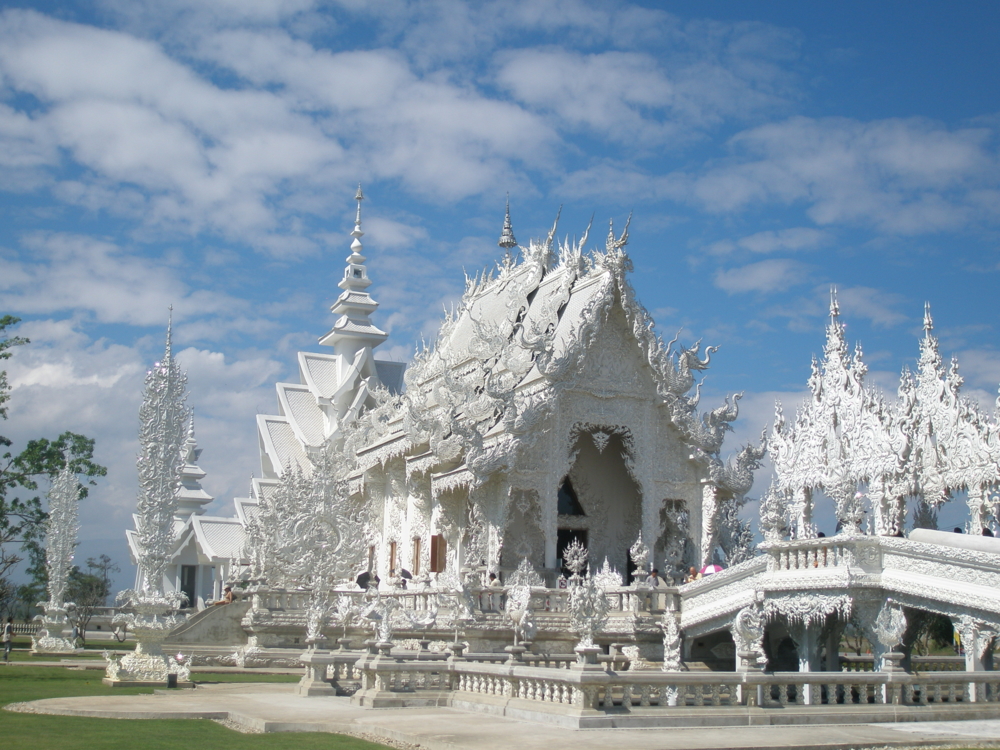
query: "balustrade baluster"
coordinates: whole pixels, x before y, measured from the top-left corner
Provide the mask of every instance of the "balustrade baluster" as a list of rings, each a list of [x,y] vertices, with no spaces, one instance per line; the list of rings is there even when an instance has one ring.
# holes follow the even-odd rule
[[[641,685],[640,690],[639,705],[642,707],[649,707],[651,704],[651,686],[645,683]]]

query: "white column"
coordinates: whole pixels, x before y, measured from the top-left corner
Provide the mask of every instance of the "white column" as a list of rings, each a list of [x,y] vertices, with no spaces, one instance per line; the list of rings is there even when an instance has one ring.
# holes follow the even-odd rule
[[[699,567],[711,563],[717,528],[718,502],[718,488],[712,484],[706,483],[702,485],[702,517]]]

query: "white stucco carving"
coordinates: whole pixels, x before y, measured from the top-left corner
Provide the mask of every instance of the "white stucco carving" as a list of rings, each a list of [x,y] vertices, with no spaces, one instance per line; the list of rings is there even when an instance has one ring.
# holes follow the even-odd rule
[[[43,609],[43,614],[35,617],[41,621],[41,627],[37,634],[32,634],[32,652],[72,652],[76,645],[63,634],[69,627],[68,611],[76,606],[65,601],[68,578],[73,566],[73,561],[79,528],[78,517],[78,506],[81,489],[78,481],[68,462],[55,478],[48,494],[48,517],[45,523],[46,557],[48,600],[37,605]]]

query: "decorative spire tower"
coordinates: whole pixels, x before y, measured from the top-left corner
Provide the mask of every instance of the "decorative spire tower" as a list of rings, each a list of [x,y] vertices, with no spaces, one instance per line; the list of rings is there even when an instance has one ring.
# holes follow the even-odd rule
[[[504,222],[501,235],[498,242],[498,246],[509,252],[513,248],[517,246],[517,242],[513,232],[510,218],[509,203],[509,193],[506,203],[506,209]]]
[[[338,286],[344,290],[331,307],[331,312],[338,317],[332,329],[319,340],[319,344],[333,347],[336,354],[343,356],[347,361],[353,361],[357,353],[365,347],[373,348],[386,340],[388,334],[376,327],[368,318],[379,306],[365,290],[371,285],[364,263],[366,259],[362,253],[363,247],[360,239],[364,233],[361,229],[361,202],[364,198],[360,183],[355,198],[358,202],[355,227],[351,234],[354,239],[351,245],[351,253],[346,260],[347,264],[343,277]]]
[[[177,506],[174,517],[185,520],[192,515],[203,515],[206,507],[214,499],[201,487],[201,480],[206,476],[206,472],[197,465],[202,449],[198,448],[192,418],[189,424],[187,436],[181,450],[181,464],[179,474],[180,485],[177,490]]]

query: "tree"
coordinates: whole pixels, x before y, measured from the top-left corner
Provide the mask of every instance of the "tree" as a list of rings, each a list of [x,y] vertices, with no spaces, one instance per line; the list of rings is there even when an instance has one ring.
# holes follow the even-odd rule
[[[87,559],[86,564],[89,572],[100,577],[102,579],[106,592],[104,602],[99,606],[105,606],[107,597],[111,592],[111,574],[121,572],[120,567],[106,554],[102,554],[95,558],[92,557]]]
[[[6,580],[8,572],[23,559],[21,552],[27,553],[30,561],[28,572],[33,578],[32,588],[43,597],[46,583],[43,522],[46,518],[39,495],[35,493],[43,479],[53,479],[69,461],[72,471],[87,478],[82,484],[81,499],[87,495],[87,484],[95,485],[94,477],[106,476],[107,469],[93,461],[94,440],[67,430],[54,440],[43,438],[29,441],[19,454],[9,450],[13,443],[9,438],[0,435],[0,491],[0,580]],[[5,314],[0,319],[0,360],[11,358],[13,347],[30,343],[27,338],[8,335],[8,330],[19,322],[19,318]],[[6,370],[0,370],[0,418],[7,419],[7,404],[10,398],[10,390]]]
[[[89,558],[86,562],[87,570],[82,572],[77,565],[70,573],[66,599],[76,605],[71,617],[78,630],[78,635],[85,644],[88,625],[99,608],[105,606],[107,598],[110,593],[110,573],[121,570],[105,553],[96,558]]]

